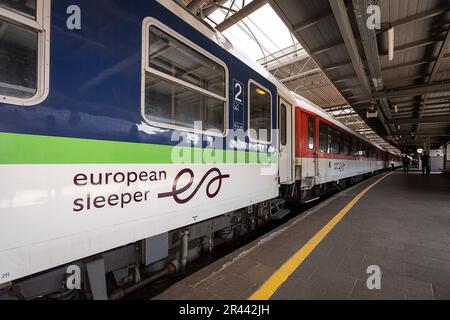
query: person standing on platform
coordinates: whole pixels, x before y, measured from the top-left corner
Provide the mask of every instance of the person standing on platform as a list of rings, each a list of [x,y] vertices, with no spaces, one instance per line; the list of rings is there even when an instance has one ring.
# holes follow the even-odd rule
[[[425,151],[422,156],[421,158],[422,164],[422,174],[424,177],[425,173],[428,177],[430,175],[431,169],[431,159],[429,155],[428,155],[426,151]]]
[[[404,173],[409,173],[410,162],[410,158],[406,155],[405,155],[402,160],[403,165]]]
[[[393,172],[395,169],[395,159],[392,159],[391,162],[391,168]]]

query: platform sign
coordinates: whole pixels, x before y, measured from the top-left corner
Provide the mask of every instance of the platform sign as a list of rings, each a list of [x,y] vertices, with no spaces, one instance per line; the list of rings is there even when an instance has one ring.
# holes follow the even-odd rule
[[[240,82],[236,80],[233,80],[233,128],[236,130],[245,130],[244,122],[245,120],[245,107],[244,109],[245,94],[244,85]]]

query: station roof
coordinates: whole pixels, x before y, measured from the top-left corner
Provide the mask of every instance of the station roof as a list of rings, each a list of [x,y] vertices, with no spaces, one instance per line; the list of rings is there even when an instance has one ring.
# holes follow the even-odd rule
[[[330,111],[347,113],[360,116],[379,135],[406,151],[411,151],[428,141],[432,147],[439,147],[450,138],[450,0],[380,0],[376,1],[362,0],[345,1],[341,0],[272,0],[271,5],[283,20],[303,47],[350,106],[325,106]],[[372,29],[367,28],[367,22],[374,11],[367,13],[368,6],[376,4],[380,10],[381,24]],[[388,31],[391,27],[394,31],[394,55],[392,61],[388,57]],[[367,111],[377,111],[377,118],[367,118]]]

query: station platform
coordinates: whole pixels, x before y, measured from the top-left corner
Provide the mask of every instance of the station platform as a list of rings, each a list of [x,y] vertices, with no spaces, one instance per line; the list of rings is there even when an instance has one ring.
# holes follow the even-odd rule
[[[450,177],[443,175],[422,176],[418,171],[407,174],[397,171],[372,178],[336,195],[261,238],[179,282],[155,298],[159,300],[235,300],[250,299],[261,300],[272,299],[277,300],[354,299],[358,300],[377,299],[450,299]],[[367,283],[373,273],[368,273],[369,266],[378,266],[381,272],[380,289],[369,290]],[[378,283],[371,277],[371,284]]]

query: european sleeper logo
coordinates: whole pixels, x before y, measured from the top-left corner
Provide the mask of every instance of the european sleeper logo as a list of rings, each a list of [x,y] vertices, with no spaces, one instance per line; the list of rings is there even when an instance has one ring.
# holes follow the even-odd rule
[[[174,181],[171,193],[170,192],[158,194],[158,198],[163,198],[172,197],[179,204],[183,204],[187,203],[193,199],[207,179],[210,178],[208,183],[206,188],[206,192],[207,196],[211,199],[216,197],[219,193],[221,189],[222,185],[224,179],[229,179],[231,175],[223,175],[221,171],[217,168],[210,169],[202,178],[196,188],[191,192],[189,196],[183,199],[180,196],[187,192],[193,185],[195,180],[195,176],[192,170],[187,168],[179,172]],[[189,177],[189,182],[183,187],[179,188],[178,184],[182,177],[187,174]],[[218,183],[216,190],[212,191],[211,188],[215,182],[219,182]],[[209,177],[214,174],[211,178]]]

